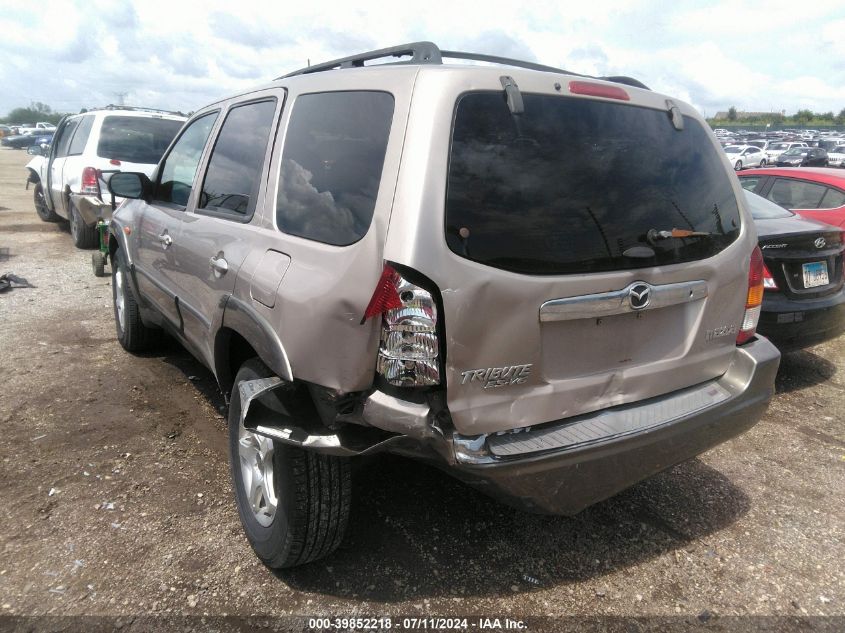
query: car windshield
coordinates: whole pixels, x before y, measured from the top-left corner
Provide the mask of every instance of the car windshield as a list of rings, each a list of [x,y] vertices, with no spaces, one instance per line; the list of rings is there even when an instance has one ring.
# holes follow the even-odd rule
[[[455,254],[494,267],[526,274],[572,274],[651,267],[702,259],[718,253],[738,237],[741,220],[730,177],[699,121],[685,116],[682,131],[673,126],[663,110],[578,98],[523,93],[524,113],[513,115],[499,92],[472,92],[460,97],[455,114],[447,183],[445,225],[446,243]],[[648,242],[649,230],[670,230],[676,227],[710,234],[696,239]],[[641,257],[643,247],[655,255]]]
[[[739,146],[729,146],[723,149],[727,153],[739,153],[741,152],[743,148]]]
[[[158,117],[122,116],[106,116],[103,122],[97,152],[98,157],[144,164],[157,164],[159,160],[184,122],[180,120],[167,119]]]
[[[763,220],[790,217],[796,214],[760,196],[749,191],[745,191],[746,202],[754,220]]]
[[[783,154],[786,156],[802,156],[808,154],[808,148],[799,147],[795,147],[788,150]]]
[[[777,150],[784,150],[788,147],[786,143],[775,143],[771,145],[770,144],[770,149]]]

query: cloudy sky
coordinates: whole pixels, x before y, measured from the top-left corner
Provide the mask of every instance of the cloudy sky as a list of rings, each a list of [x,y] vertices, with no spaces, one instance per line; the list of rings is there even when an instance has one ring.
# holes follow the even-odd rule
[[[845,106],[845,0],[711,2],[679,0],[570,0],[566,2],[502,1],[471,2],[350,2],[326,1],[290,2],[145,0],[132,2],[118,0],[50,1],[0,0],[0,115],[38,100],[58,110],[74,112],[123,100],[128,104],[189,111],[226,95],[266,81],[307,64],[410,41],[428,39],[447,49],[467,50],[532,60],[586,74],[625,74],[635,76],[654,89],[688,101],[708,116],[733,105],[741,110],[793,112],[800,108],[839,113]]]

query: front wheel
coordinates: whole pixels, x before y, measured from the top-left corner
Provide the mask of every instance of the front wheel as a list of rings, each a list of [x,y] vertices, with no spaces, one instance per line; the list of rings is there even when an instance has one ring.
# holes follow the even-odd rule
[[[735,167],[735,171],[741,171],[742,169],[742,163],[741,161],[737,161],[735,164],[734,169]]]
[[[762,159],[760,163],[760,167],[762,168],[766,167],[767,163],[767,161],[766,159]]]
[[[328,555],[340,545],[344,535],[350,511],[351,491],[350,463],[348,459],[320,454],[277,442],[251,432],[240,423],[241,403],[239,386],[242,382],[272,376],[271,372],[256,358],[243,363],[235,378],[228,415],[230,462],[237,507],[247,539],[260,560],[270,568],[278,569],[303,565]],[[272,392],[262,397],[272,409],[275,396]]]
[[[145,325],[141,319],[139,307],[131,287],[128,266],[122,249],[118,249],[112,259],[112,282],[114,313],[117,338],[122,347],[129,352],[137,352],[146,350],[154,343],[158,335],[159,331]]]

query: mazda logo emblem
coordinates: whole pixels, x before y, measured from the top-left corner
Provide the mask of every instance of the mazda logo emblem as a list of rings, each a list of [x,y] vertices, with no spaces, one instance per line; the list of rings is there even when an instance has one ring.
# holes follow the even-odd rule
[[[825,247],[826,246],[826,242],[825,238],[821,237],[818,237],[814,242],[815,246],[820,249]]]
[[[629,291],[629,302],[632,309],[637,310],[641,310],[648,306],[650,298],[650,286],[644,283],[640,283],[632,286]]]

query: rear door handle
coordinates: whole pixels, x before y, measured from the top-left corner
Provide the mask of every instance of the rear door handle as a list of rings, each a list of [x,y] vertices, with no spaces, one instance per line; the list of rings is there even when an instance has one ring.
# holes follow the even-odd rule
[[[217,256],[210,258],[210,266],[214,273],[218,278],[226,274],[228,270],[228,263],[221,252]]]
[[[169,235],[166,231],[159,236],[159,240],[163,248],[166,249],[171,246],[173,241]]]

